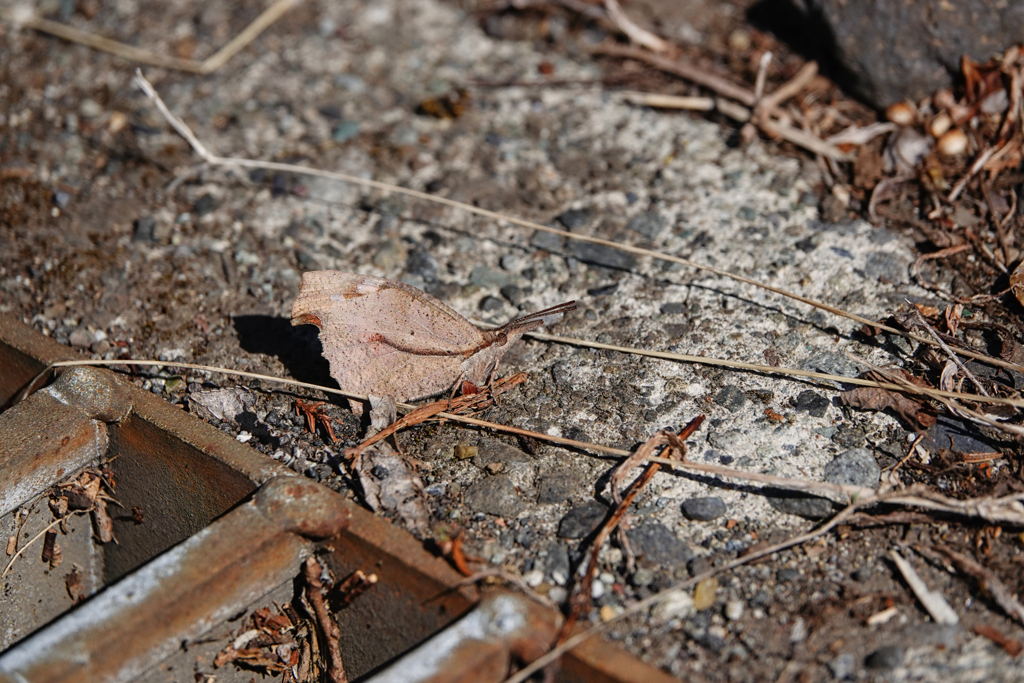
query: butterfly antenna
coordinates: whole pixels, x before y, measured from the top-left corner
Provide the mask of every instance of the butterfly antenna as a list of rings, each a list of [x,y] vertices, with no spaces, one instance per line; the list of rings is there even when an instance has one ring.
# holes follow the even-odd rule
[[[527,315],[513,320],[506,324],[500,328],[506,331],[510,331],[526,327],[535,327],[540,325],[545,317],[561,314],[577,309],[577,305],[575,301],[569,301]]]

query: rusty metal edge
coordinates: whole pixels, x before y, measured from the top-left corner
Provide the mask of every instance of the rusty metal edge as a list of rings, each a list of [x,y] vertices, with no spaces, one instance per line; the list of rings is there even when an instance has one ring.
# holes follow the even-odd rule
[[[132,406],[133,417],[149,423],[172,438],[177,439],[246,476],[256,485],[278,476],[300,476],[292,470],[244,445],[210,425],[190,415],[148,392],[142,390],[116,373],[104,369],[114,383],[127,394]],[[0,367],[4,368],[0,382],[0,406],[50,363],[81,358],[78,354],[33,330],[12,316],[0,314]]]
[[[140,389],[115,373],[110,373],[131,396],[134,414],[170,436],[181,439],[198,450],[248,476],[257,486],[277,476],[298,476],[295,472],[240,443],[201,420]],[[466,601],[466,610],[474,603],[475,590],[458,586],[463,577],[443,561],[425,551],[420,541],[390,523],[355,505],[346,501],[351,510],[351,522],[345,533],[377,548],[410,569],[446,587]],[[77,358],[75,353],[33,330],[12,316],[0,314],[0,364],[11,363],[23,377],[5,375],[0,392],[16,383],[15,392],[51,362]],[[589,680],[604,680],[630,683],[672,681],[676,679],[634,657],[615,645],[597,638],[586,642],[565,655],[567,670],[580,672]],[[5,402],[10,394],[0,394],[0,402]]]

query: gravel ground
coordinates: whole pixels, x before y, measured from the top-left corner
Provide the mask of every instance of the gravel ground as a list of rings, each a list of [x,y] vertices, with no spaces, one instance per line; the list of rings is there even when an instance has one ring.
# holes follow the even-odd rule
[[[574,298],[581,306],[549,332],[602,342],[853,375],[860,371],[847,351],[886,365],[905,352],[895,340],[870,348],[853,340],[855,325],[723,278],[469,216],[462,212],[322,179],[194,167],[197,159],[131,81],[132,67],[104,54],[0,25],[0,309],[94,358],[145,358],[211,364],[331,384],[313,327],[291,328],[288,316],[304,269],[339,269],[394,278],[425,289],[468,317],[493,323]],[[450,3],[383,1],[301,4],[219,72],[207,77],[144,69],[168,103],[216,154],[293,162],[403,185],[502,212],[715,265],[877,319],[907,300],[932,302],[907,276],[917,252],[909,237],[859,221],[820,221],[818,165],[759,141],[739,149],[733,131],[706,119],[633,107],[599,84],[603,69],[585,50],[605,37],[601,30],[553,18],[540,37],[498,15],[486,21]],[[962,615],[956,628],[932,624],[885,558],[894,543],[941,537],[946,544],[973,548],[980,528],[938,523],[843,530],[820,541],[725,575],[711,594],[677,600],[616,626],[609,637],[681,678],[713,680],[1017,680],[1020,664],[969,628],[984,623],[1020,639],[1022,633],[971,586],[915,558],[918,570]],[[703,413],[709,420],[688,442],[690,459],[785,476],[876,484],[880,471],[906,455],[909,435],[892,416],[841,409],[832,387],[524,339],[505,356],[504,369],[529,372],[529,379],[484,418],[557,436],[627,448]],[[550,599],[565,600],[589,533],[607,509],[609,459],[447,424],[401,433],[410,476],[418,476],[428,520],[413,532],[430,537],[464,528],[468,554],[515,572]],[[764,541],[773,542],[811,527],[789,500],[771,499],[759,487],[659,472],[626,518],[639,568],[628,574],[620,548],[605,548],[595,594],[595,620]],[[272,457],[353,496],[406,476],[381,464],[357,482],[341,464],[341,447],[356,443],[361,424],[340,401],[325,406],[341,441],[307,433],[290,393],[253,381],[238,419],[210,420]],[[126,0],[104,7],[90,20],[68,11],[68,22],[162,52],[204,58],[253,18],[254,9],[177,0],[153,11]],[[140,385],[192,410],[216,387],[235,386],[221,375],[174,374],[166,368],[135,376]],[[994,539],[989,567],[1016,577],[1021,544],[1012,533]],[[468,107],[454,119],[424,113],[457,88],[467,88]],[[471,87],[474,82],[540,82],[546,72],[574,85]],[[866,626],[867,617],[891,606],[897,613],[886,623]]]

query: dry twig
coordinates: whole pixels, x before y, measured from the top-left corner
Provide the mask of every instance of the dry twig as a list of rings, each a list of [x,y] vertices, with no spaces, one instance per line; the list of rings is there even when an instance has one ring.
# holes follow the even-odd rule
[[[935,622],[941,624],[957,624],[960,618],[940,593],[930,590],[913,567],[900,553],[893,549],[888,554],[917,598]]]
[[[315,557],[309,557],[304,564],[304,579],[307,585],[306,594],[313,609],[323,636],[327,644],[328,654],[328,676],[332,683],[348,683],[344,668],[339,645],[339,641],[341,634],[337,624],[327,608],[322,594],[323,586],[320,577],[322,568]]]

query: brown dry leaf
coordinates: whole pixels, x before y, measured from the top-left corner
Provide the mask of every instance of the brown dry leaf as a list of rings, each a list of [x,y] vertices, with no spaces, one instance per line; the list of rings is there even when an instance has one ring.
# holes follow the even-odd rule
[[[859,387],[841,393],[839,399],[842,404],[858,409],[876,411],[891,409],[895,412],[909,425],[918,432],[927,429],[936,423],[936,413],[926,404],[894,391],[873,387]],[[901,370],[890,371],[902,375],[906,380],[918,386],[927,386],[923,381]],[[878,381],[892,381],[887,378],[878,376],[870,371],[861,377]]]
[[[100,492],[102,480],[99,476],[91,472],[85,471],[76,480],[68,484],[61,485],[62,497],[66,499],[66,509],[75,510],[87,510],[93,506]],[[65,506],[58,499],[58,507]]]
[[[113,522],[106,508],[106,501],[99,497],[95,502],[95,506],[92,511],[93,519],[96,531],[96,537],[102,543],[108,543],[112,541],[116,541],[113,531]]]
[[[71,572],[65,575],[65,584],[68,595],[73,601],[77,602],[81,601],[84,597],[82,574],[77,566],[73,566]]]
[[[48,504],[51,511],[55,518],[60,518],[67,515],[69,505],[68,500],[64,495],[56,497],[51,497]]]
[[[1015,296],[1022,305],[1024,305],[1024,261],[1022,261],[1014,270],[1009,279],[1010,287]]]
[[[45,533],[42,554],[42,561],[49,564],[51,568],[59,566],[62,561],[62,553],[59,545],[57,542],[57,533],[55,529],[50,529]]]
[[[463,114],[471,103],[471,98],[469,92],[462,88],[456,88],[441,96],[427,99],[421,102],[418,108],[420,113],[440,119],[450,119],[457,118]]]
[[[6,555],[11,556],[16,552],[18,539],[17,534],[13,534],[9,537],[6,549]]]

